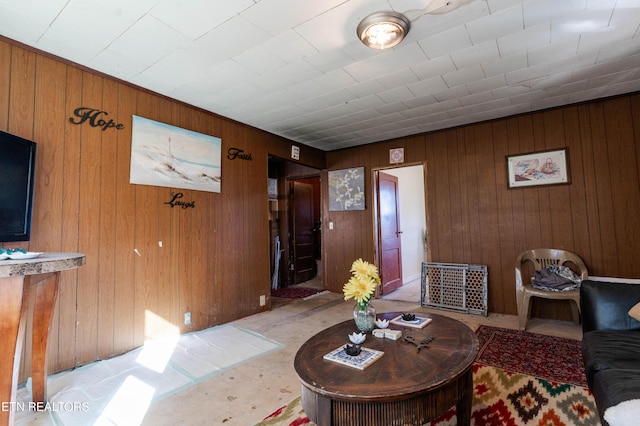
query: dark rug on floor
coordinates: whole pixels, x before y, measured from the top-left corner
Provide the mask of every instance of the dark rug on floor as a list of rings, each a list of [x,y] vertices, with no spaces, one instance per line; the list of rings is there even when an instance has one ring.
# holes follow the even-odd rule
[[[483,364],[501,368],[507,370],[580,386],[587,386],[581,350],[581,341],[572,339],[550,336],[524,331],[485,326],[480,326],[476,332],[480,343],[480,349],[477,360]]]
[[[287,288],[275,289],[271,289],[271,296],[276,297],[293,299],[300,298],[304,298],[320,292],[325,291],[323,289],[303,287],[285,287]]]

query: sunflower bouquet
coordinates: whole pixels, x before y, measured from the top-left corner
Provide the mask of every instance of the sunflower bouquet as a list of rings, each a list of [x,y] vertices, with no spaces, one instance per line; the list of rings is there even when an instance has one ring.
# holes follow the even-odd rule
[[[360,258],[354,261],[350,270],[352,276],[349,280],[343,287],[344,299],[347,300],[354,298],[360,308],[364,308],[375,293],[376,288],[381,282],[376,266]]]

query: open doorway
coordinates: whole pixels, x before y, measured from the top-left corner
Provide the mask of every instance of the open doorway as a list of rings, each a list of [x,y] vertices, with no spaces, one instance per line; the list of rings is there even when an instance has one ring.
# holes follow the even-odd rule
[[[381,295],[410,293],[402,296],[404,301],[407,297],[413,301],[419,301],[420,293],[420,279],[422,262],[427,260],[427,248],[425,186],[425,170],[423,164],[396,167],[374,170],[374,217],[376,254],[382,280]]]
[[[269,203],[271,254],[272,263],[271,270],[271,286],[272,296],[296,298],[295,288],[308,287],[318,289],[323,289],[321,261],[322,245],[321,228],[321,171],[316,169],[275,157],[270,157],[268,165],[270,186]]]
[[[289,180],[289,201],[288,206],[289,228],[289,238],[288,243],[290,260],[289,267],[290,275],[289,282],[294,285],[313,280],[318,274],[321,259],[320,180],[319,176]]]

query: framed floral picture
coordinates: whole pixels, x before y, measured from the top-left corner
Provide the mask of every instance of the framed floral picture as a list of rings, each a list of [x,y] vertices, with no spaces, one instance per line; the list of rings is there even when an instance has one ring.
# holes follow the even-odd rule
[[[547,185],[570,184],[568,164],[567,148],[562,149],[530,153],[507,157],[508,188],[530,187],[534,186]]]
[[[365,210],[365,196],[364,192],[365,188],[364,171],[363,167],[332,171],[328,171],[329,203],[329,211]]]
[[[389,160],[390,164],[396,164],[403,163],[404,161],[404,148],[394,148],[389,150]]]

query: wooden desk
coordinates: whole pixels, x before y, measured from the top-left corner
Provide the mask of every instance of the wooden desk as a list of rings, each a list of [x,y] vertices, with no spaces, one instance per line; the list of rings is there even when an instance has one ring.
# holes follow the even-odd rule
[[[11,403],[16,401],[17,383],[19,373],[21,353],[24,339],[26,318],[29,301],[30,286],[34,286],[35,295],[33,321],[32,357],[31,361],[32,377],[32,393],[34,402],[46,402],[47,367],[46,362],[48,332],[57,297],[60,271],[77,268],[85,264],[85,255],[78,253],[53,253],[49,252],[29,260],[0,260],[0,425],[13,425],[15,410],[11,410]]]
[[[432,318],[432,323],[420,330],[392,325],[388,328],[402,330],[404,336],[411,335],[420,341],[428,335],[436,336],[429,349],[422,349],[418,354],[416,346],[402,340],[379,339],[369,333],[362,346],[383,351],[385,355],[363,371],[322,359],[325,354],[348,342],[348,334],[356,331],[353,319],[338,324],[319,333],[305,342],[296,354],[294,367],[302,383],[302,406],[309,418],[320,426],[357,425],[387,425],[391,424],[422,425],[440,416],[452,407],[457,406],[458,425],[469,425],[473,398],[472,366],[478,352],[479,343],[475,334],[470,328],[460,322],[444,316],[433,314],[421,314],[419,310],[415,314]],[[392,319],[400,313],[377,314],[377,318]]]

